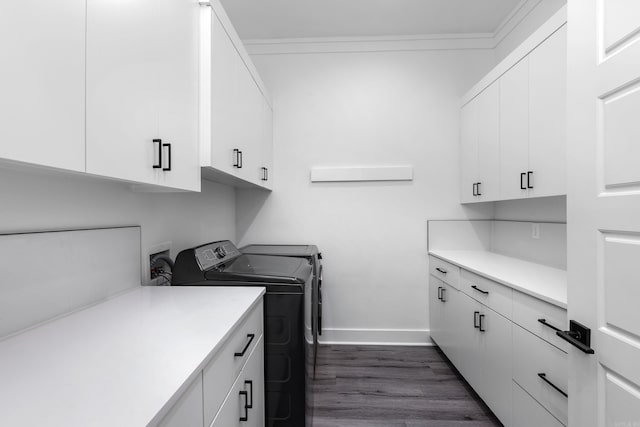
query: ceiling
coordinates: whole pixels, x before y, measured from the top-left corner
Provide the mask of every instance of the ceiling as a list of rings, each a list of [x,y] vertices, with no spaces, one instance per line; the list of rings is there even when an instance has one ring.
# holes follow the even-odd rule
[[[334,38],[372,36],[385,37],[436,34],[491,33],[496,31],[513,10],[518,7],[523,0],[220,0],[242,39],[272,39],[330,37]]]

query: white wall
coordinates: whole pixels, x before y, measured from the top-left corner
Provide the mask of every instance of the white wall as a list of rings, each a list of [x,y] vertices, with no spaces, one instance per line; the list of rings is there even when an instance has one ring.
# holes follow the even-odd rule
[[[127,225],[141,225],[142,253],[147,255],[149,248],[164,242],[172,242],[172,258],[180,250],[207,241],[223,239],[235,239],[235,190],[230,187],[203,181],[202,193],[133,193],[127,184],[78,175],[38,170],[15,170],[2,167],[0,171],[0,198],[2,205],[0,212],[0,233],[58,229],[70,229]],[[99,274],[110,274],[105,270]]]
[[[251,191],[239,190],[237,194],[238,238],[241,244],[268,242],[316,243],[323,252],[325,269],[324,308],[325,341],[427,342],[427,260],[426,219],[483,218],[492,217],[493,205],[464,207],[459,204],[458,134],[459,130],[460,96],[494,64],[491,50],[455,51],[426,51],[269,55],[256,55],[253,59],[274,98],[275,111],[274,124],[275,155],[274,190],[270,197]],[[415,177],[412,182],[310,183],[310,167],[343,165],[414,165]]]
[[[494,50],[495,52],[495,64],[499,63],[537,29],[563,6],[567,4],[567,0],[535,0],[537,3],[526,15],[522,16],[516,26],[512,28],[496,46]]]
[[[495,220],[502,220],[533,221],[556,222],[566,222],[567,215],[566,210],[566,196],[558,196],[554,197],[536,198],[495,202]]]

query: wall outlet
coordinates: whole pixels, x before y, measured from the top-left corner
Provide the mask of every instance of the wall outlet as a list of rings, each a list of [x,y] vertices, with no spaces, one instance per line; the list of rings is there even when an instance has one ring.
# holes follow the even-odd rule
[[[154,266],[151,265],[151,261],[153,257],[160,254],[170,256],[172,242],[165,242],[154,246],[147,249],[147,257],[143,257],[143,263],[144,283],[148,285],[155,286],[166,285],[169,281],[168,276],[162,276],[169,270],[164,263],[160,263]]]
[[[532,232],[531,237],[534,239],[540,239],[540,224],[535,223],[533,224],[532,225]]]

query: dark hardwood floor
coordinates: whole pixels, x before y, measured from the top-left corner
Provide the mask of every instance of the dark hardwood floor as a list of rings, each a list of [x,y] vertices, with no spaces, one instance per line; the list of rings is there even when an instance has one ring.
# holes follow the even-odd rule
[[[437,347],[344,346],[320,346],[315,384],[314,427],[400,427],[501,426],[500,423],[462,378]]]

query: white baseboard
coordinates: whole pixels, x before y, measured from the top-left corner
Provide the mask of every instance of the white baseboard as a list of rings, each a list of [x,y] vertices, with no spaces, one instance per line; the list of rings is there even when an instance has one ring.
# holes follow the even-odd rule
[[[354,329],[332,328],[323,328],[319,341],[322,344],[345,345],[349,344],[372,345],[424,346],[431,346],[433,343],[430,338],[430,331],[427,329],[412,329],[408,330],[396,329]]]

